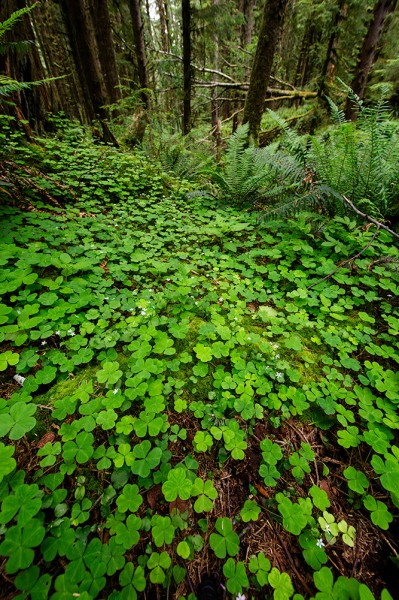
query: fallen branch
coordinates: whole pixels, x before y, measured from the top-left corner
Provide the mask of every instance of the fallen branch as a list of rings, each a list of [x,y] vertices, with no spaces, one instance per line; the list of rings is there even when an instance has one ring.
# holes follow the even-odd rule
[[[354,212],[360,216],[368,220],[380,228],[382,228],[386,230],[390,233],[395,237],[399,239],[399,234],[398,234],[388,227],[382,223],[378,221],[369,215],[360,211],[347,197],[343,195],[342,197],[347,204],[351,207]]]
[[[380,230],[380,224],[377,224],[377,228],[369,242],[363,249],[354,256],[346,260],[341,263],[330,273],[316,282],[307,287],[307,289],[310,289],[329,278],[348,263],[352,262],[358,258],[370,247],[377,235]]]

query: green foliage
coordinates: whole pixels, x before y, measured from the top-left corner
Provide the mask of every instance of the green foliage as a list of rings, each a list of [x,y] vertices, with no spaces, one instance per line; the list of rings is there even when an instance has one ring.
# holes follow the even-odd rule
[[[103,597],[111,588],[110,598],[135,598],[162,585],[172,597],[199,557],[210,552],[223,561],[219,577],[229,594],[290,598],[295,590],[287,573],[280,572],[265,543],[272,521],[296,556],[303,556],[303,567],[319,573],[335,552],[353,552],[357,518],[390,533],[397,517],[398,351],[399,314],[396,299],[399,290],[398,251],[384,231],[355,263],[318,282],[369,242],[371,234],[340,216],[320,226],[306,217],[259,230],[255,214],[243,213],[228,205],[186,196],[187,186],[159,173],[140,152],[125,153],[92,144],[79,126],[64,121],[55,137],[41,140],[40,149],[32,149],[11,134],[3,118],[0,139],[6,139],[14,161],[30,166],[34,157],[45,171],[64,181],[79,197],[54,210],[32,193],[28,198],[38,210],[23,211],[10,203],[2,205],[0,260],[0,354],[6,358],[0,377],[4,398],[0,400],[0,548],[10,595],[36,598]],[[354,584],[345,579],[328,582],[316,594],[339,594]],[[326,460],[332,454],[340,459],[345,480],[336,486],[337,465]],[[341,513],[325,490],[338,489]]]
[[[211,179],[218,187],[218,197],[224,202],[241,207],[275,202],[285,194],[290,194],[300,187],[303,176],[303,167],[295,158],[267,148],[260,149],[248,144],[248,123],[238,128],[229,139],[228,146],[224,159],[224,168],[206,172]]]
[[[373,106],[359,105],[359,115],[356,123],[345,121],[343,114],[331,100],[330,105],[335,124],[329,127],[325,133],[302,138],[290,129],[284,121],[273,112],[273,117],[284,130],[284,151],[287,155],[300,158],[304,167],[303,186],[297,178],[297,194],[291,198],[286,193],[283,200],[260,218],[267,220],[294,215],[301,211],[308,210],[330,214],[343,215],[350,209],[341,197],[346,196],[360,211],[378,219],[396,214],[399,185],[397,166],[399,159],[399,136],[397,124],[393,121],[387,104],[382,100]]]
[[[239,536],[233,531],[233,527],[230,519],[226,517],[222,518],[218,518],[215,525],[215,528],[218,533],[212,533],[209,539],[210,545],[217,557],[222,559],[226,557],[227,553],[230,556],[234,556],[238,553],[239,547]]]

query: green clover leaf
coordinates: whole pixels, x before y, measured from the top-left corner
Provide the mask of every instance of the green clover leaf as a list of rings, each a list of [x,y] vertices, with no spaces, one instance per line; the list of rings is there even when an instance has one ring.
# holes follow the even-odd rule
[[[210,536],[210,545],[218,558],[225,558],[227,554],[234,556],[238,553],[240,540],[238,535],[233,531],[233,527],[230,519],[226,517],[224,518],[218,518],[216,522],[215,527],[218,533],[212,533]]]
[[[141,505],[143,501],[142,497],[139,493],[139,487],[135,484],[126,484],[123,489],[123,492],[117,497],[116,503],[120,512],[124,513],[128,511],[135,513]]]
[[[246,572],[245,566],[243,562],[239,561],[237,563],[230,557],[226,562],[223,567],[223,573],[227,579],[226,584],[227,589],[231,594],[236,595],[240,594],[243,588],[247,588],[249,585],[249,581]]]
[[[170,502],[174,501],[178,497],[183,500],[187,500],[191,496],[192,485],[191,481],[187,477],[187,471],[183,468],[177,467],[169,471],[166,482],[162,486],[162,491],[167,501]]]

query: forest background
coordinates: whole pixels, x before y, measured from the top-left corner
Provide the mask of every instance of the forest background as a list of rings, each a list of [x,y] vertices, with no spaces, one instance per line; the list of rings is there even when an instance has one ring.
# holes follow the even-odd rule
[[[321,107],[326,95],[341,102],[347,93],[336,79],[340,78],[359,98],[377,99],[382,87],[394,107],[398,107],[399,69],[397,51],[398,14],[395,0],[372,2],[361,0],[276,0],[264,3],[253,0],[199,2],[158,0],[154,3],[117,0],[110,2],[89,0],[49,1],[42,2],[17,23],[10,34],[14,45],[0,55],[0,70],[14,80],[24,82],[48,79],[47,84],[20,91],[19,118],[25,118],[39,132],[45,127],[46,115],[62,112],[86,125],[98,121],[104,141],[117,142],[107,122],[123,126],[122,138],[132,144],[143,141],[146,122],[150,122],[152,130],[188,134],[194,126],[206,137],[211,130],[218,155],[221,148],[222,126],[225,132],[234,132],[240,122],[250,121],[250,130],[257,142],[263,113],[267,107],[302,107],[301,111],[286,114],[297,117],[303,114],[302,129],[312,133],[322,121],[322,114],[314,100],[319,99]],[[23,0],[3,0],[0,9],[0,21],[26,5]],[[349,102],[345,107],[347,118],[355,118],[354,110]],[[18,52],[18,43],[27,42],[24,53]],[[261,143],[266,143],[271,137],[261,135]]]

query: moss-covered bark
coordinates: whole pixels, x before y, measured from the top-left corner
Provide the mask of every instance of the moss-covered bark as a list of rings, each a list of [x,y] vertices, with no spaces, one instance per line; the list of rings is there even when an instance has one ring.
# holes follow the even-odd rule
[[[250,134],[256,145],[258,141],[261,119],[264,108],[264,102],[272,69],[275,51],[283,23],[285,10],[289,0],[266,0],[262,20],[256,52],[250,78],[250,82],[245,104],[243,122],[248,122]]]

